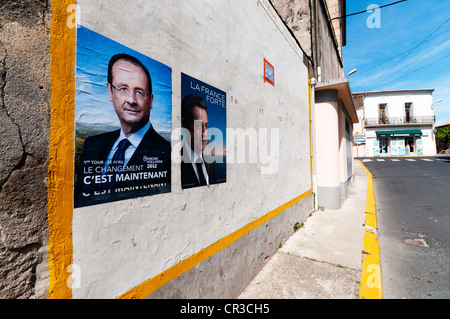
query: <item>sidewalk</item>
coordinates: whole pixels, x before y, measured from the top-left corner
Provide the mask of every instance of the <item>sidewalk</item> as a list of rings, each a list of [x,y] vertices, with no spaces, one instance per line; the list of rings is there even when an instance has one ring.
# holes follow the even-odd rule
[[[367,174],[358,162],[354,161],[355,178],[347,199],[340,210],[332,210],[316,211],[306,221],[303,227],[291,236],[268,262],[252,282],[239,297],[239,299],[355,299],[359,298],[364,240],[364,231],[367,184]]]

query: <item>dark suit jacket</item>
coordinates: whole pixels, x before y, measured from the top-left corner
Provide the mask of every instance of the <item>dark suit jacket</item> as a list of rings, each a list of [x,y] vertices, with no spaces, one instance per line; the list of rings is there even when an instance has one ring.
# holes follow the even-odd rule
[[[181,175],[182,189],[190,188],[200,186],[200,184],[198,180],[191,162],[182,161],[181,166]],[[208,163],[205,159],[205,164],[208,175],[210,185],[216,184],[215,168],[214,163]],[[185,153],[186,151],[184,147],[182,150],[182,156],[184,151]]]
[[[171,144],[158,134],[151,126],[126,166],[129,170],[123,173],[131,178],[116,183],[114,189],[108,190],[101,189],[102,184],[97,182],[101,180],[101,170],[114,143],[120,135],[120,130],[97,135],[87,138],[84,143],[79,165],[74,194],[75,208],[79,207],[155,194],[170,192],[171,180]],[[135,173],[148,173],[137,178]]]

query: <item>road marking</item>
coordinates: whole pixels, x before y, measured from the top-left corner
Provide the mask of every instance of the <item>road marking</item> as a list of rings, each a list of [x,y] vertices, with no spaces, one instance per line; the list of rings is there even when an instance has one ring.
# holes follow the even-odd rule
[[[363,162],[370,162],[373,160],[369,159],[364,159]]]
[[[367,173],[367,186],[366,213],[364,236],[363,256],[359,299],[382,299],[382,285],[380,263],[379,243],[377,233],[377,226],[376,207],[373,180],[373,176],[367,168],[359,161],[360,164]]]
[[[397,159],[391,159],[391,161],[395,162],[399,162],[401,160]]]
[[[386,160],[382,159],[377,159],[378,162],[384,162]]]
[[[406,159],[406,161],[416,162],[415,161],[417,160],[413,159]]]
[[[429,159],[420,159],[423,161],[427,161],[430,162],[435,160]]]
[[[448,159],[438,159],[444,162],[450,162],[450,160]]]

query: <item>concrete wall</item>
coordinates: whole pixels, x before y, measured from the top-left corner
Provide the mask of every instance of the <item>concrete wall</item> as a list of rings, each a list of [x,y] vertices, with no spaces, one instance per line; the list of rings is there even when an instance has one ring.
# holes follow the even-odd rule
[[[340,193],[341,195],[340,200],[342,204],[347,197],[349,188],[351,184],[351,179],[353,175],[353,165],[352,167],[353,158],[351,144],[351,139],[352,133],[351,122],[346,114],[345,107],[340,100],[339,107],[339,163],[339,172],[340,186],[341,190]],[[348,133],[346,128],[350,128]],[[348,125],[345,125],[347,121]]]
[[[0,238],[0,298],[45,298],[48,275],[46,267],[47,218],[47,173],[50,119],[50,67],[49,38],[51,11],[49,1],[18,0],[18,1],[0,1],[0,137],[0,163]]]
[[[320,119],[315,126],[316,139],[322,143],[317,145],[316,156],[316,165],[321,168],[317,172],[318,197],[319,205],[329,209],[336,209],[340,208],[341,198],[341,191],[340,168],[342,163],[340,149],[341,137],[340,114],[338,96],[337,90],[325,90],[316,93],[315,117]]]
[[[340,17],[345,7],[345,1],[331,0],[291,0],[287,1],[273,0],[274,6],[286,23],[292,30],[308,57],[308,67],[310,78],[315,78],[318,86],[329,81],[336,81],[343,78],[342,46],[345,45],[345,19],[336,19],[331,22],[331,18]],[[315,126],[313,130],[314,150],[314,190],[317,194],[318,204],[329,209],[338,209],[346,196],[351,176],[348,160],[352,157],[351,147],[348,146],[348,139],[345,133],[345,115],[343,111],[344,107],[338,104],[343,97],[328,92],[319,92],[317,90],[313,96],[313,122]],[[305,33],[305,28],[311,31]]]
[[[355,94],[353,96],[357,109],[358,123],[353,124],[353,130],[354,134],[363,134],[365,133],[364,112],[363,102],[362,96],[360,97],[355,98]],[[366,149],[365,144],[354,144],[353,147],[353,153],[355,157],[360,157],[364,156],[365,152]]]
[[[340,54],[340,48],[335,35],[334,29],[329,21],[330,17],[326,3],[326,2],[320,0],[315,2],[315,18],[312,19],[315,21],[315,35],[313,38],[315,53],[314,61],[316,66],[321,68],[321,79],[323,82],[336,79],[343,77],[343,61]]]
[[[318,69],[320,66],[321,80],[326,81],[336,79],[342,77],[343,73],[342,46],[345,43],[344,38],[345,27],[344,20],[337,19],[329,23],[329,19],[340,16],[342,5],[342,1],[336,0],[272,0],[273,5],[286,24],[291,30],[308,58],[307,63],[309,67],[310,77],[314,77],[318,80]]]
[[[73,263],[79,271],[81,285],[72,291],[74,298],[116,298],[131,291],[138,291],[139,297],[146,296],[147,283],[181,264],[185,267],[174,288],[161,288],[160,296],[190,296],[189,292],[196,291],[198,297],[236,297],[259,268],[248,269],[248,259],[260,265],[293,230],[295,222],[301,222],[312,211],[308,85],[307,69],[303,62],[303,53],[268,1],[255,1],[223,2],[149,1],[147,7],[135,1],[126,2],[81,0],[78,4],[81,10],[82,25],[171,67],[173,76],[172,121],[173,128],[180,127],[180,73],[186,73],[225,91],[227,95],[227,124],[229,128],[274,128],[279,129],[279,153],[276,170],[269,174],[261,174],[266,163],[230,163],[227,167],[227,183],[189,190],[181,190],[179,165],[172,163],[172,193],[77,209],[73,210]],[[264,57],[275,66],[275,87],[263,82],[263,61]],[[191,260],[194,255],[212,252],[211,247],[226,240],[231,242],[200,263]],[[276,223],[270,219],[252,230],[254,223],[271,215],[278,218]],[[243,239],[231,240],[235,233],[247,230]],[[220,288],[211,292],[205,287],[216,287],[220,282]],[[207,268],[201,275],[194,267]],[[180,138],[174,132],[172,138]]]
[[[345,19],[337,19],[346,15],[345,8],[345,1],[339,0],[326,0],[328,10],[330,17],[332,20],[331,22],[333,27],[336,40],[338,44],[340,57],[343,58],[342,52],[342,48],[345,44],[346,41],[345,26],[343,23]]]
[[[306,220],[310,212],[314,210],[312,198],[308,196],[297,204],[288,208],[278,215],[237,240],[229,246],[198,264],[188,271],[171,281],[151,295],[148,299],[167,298],[183,298],[187,299],[206,298],[220,298],[231,299],[236,298],[236,292],[243,291],[254,278],[255,274],[260,271],[268,260],[293,233],[293,225],[301,220]]]
[[[315,98],[315,115],[317,119],[315,123],[315,129],[317,148],[316,154],[317,176],[317,192],[318,204],[328,209],[340,209],[347,196],[349,188],[352,184],[353,168],[353,156],[352,139],[353,133],[352,124],[357,121],[357,114],[351,98],[349,98],[351,94],[345,80],[339,84],[334,86],[329,83],[316,87]]]

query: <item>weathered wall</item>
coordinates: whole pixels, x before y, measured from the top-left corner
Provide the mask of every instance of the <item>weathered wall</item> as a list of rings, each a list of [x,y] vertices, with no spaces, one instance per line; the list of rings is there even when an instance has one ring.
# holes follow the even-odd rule
[[[27,0],[16,1],[0,1],[0,150],[0,235],[0,298],[45,298],[47,281],[46,256],[47,230],[47,170],[50,122],[50,72],[49,38],[51,9],[49,1]]]
[[[326,3],[320,0],[316,1],[316,24],[314,41],[315,45],[315,64],[317,67],[321,67],[321,77],[322,81],[327,81],[343,77],[343,63],[337,45],[335,34],[328,20],[330,17],[327,10]]]
[[[318,67],[321,67],[321,81],[327,81],[343,77],[342,47],[345,43],[344,38],[345,26],[344,22],[339,19],[330,22],[329,20],[335,17],[339,17],[341,13],[342,1],[334,0],[272,0],[273,5],[297,39],[312,65],[309,69],[311,77],[319,78]]]
[[[146,7],[137,2],[103,1],[78,1],[82,15],[81,24],[86,27],[163,63],[171,67],[173,76],[172,123],[174,129],[180,127],[180,73],[186,73],[225,91],[227,95],[227,127],[232,128],[279,128],[279,169],[270,174],[260,174],[264,163],[230,163],[227,167],[227,183],[183,191],[180,184],[180,165],[172,164],[172,193],[86,208],[75,209],[73,216],[73,261],[81,273],[80,287],[72,290],[74,298],[117,297],[153,278],[238,231],[303,194],[303,199],[288,207],[295,215],[283,219],[282,226],[287,228],[284,237],[293,232],[294,220],[301,223],[312,210],[311,184],[309,107],[307,70],[303,62],[303,54],[268,1],[211,2],[197,1],[171,1],[167,2],[149,1]],[[200,277],[195,272],[186,274],[191,285],[197,285],[197,292],[208,285],[222,284],[221,278],[206,275],[223,272],[231,286],[243,278],[235,276],[248,265],[244,259],[269,255],[270,247],[262,245],[259,250],[249,250],[245,240],[221,251],[222,255],[213,255],[210,272],[203,271]],[[263,82],[263,61],[266,57],[275,67],[275,87]],[[273,248],[279,246],[280,232],[266,233]],[[227,297],[240,294],[239,288],[223,287]],[[242,258],[229,259],[235,249],[249,254]],[[250,237],[252,242],[261,238],[257,229]],[[173,132],[172,139],[180,138]],[[214,296],[221,296],[219,290]],[[134,23],[129,23],[131,15]]]
[[[326,0],[327,8],[328,8],[328,12],[332,21],[331,22],[334,30],[334,34],[339,48],[339,53],[342,60],[343,57],[342,52],[342,48],[345,44],[345,40],[346,36],[345,31],[345,26],[342,22],[346,19],[338,19],[338,18],[346,15],[345,8],[345,1],[341,0]]]
[[[312,33],[311,19],[310,0],[272,0],[273,5],[285,22],[287,26],[291,29],[293,33],[299,42],[306,55],[312,58],[312,42],[311,31]]]

